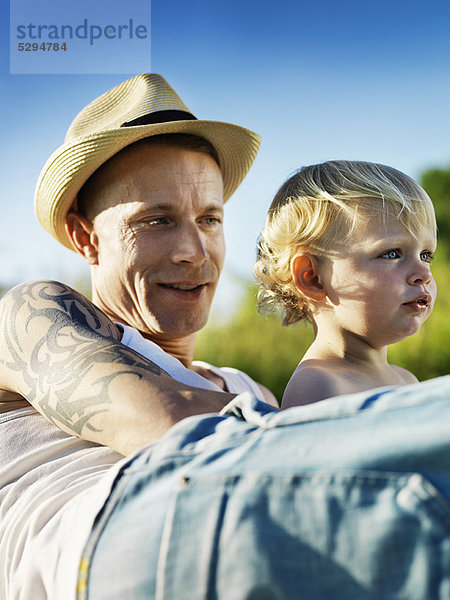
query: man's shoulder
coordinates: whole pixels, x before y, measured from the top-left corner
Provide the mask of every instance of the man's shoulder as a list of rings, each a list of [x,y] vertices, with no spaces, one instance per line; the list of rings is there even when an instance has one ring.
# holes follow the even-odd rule
[[[193,369],[199,374],[206,378],[214,381],[216,378],[220,378],[224,382],[226,390],[234,393],[240,393],[244,391],[254,391],[258,385],[253,379],[244,372],[238,369],[231,367],[219,367],[204,361],[197,360],[192,363]]]
[[[193,365],[198,368],[199,367],[220,378],[224,381],[226,387],[226,391],[237,394],[249,391],[258,399],[271,405],[278,408],[278,403],[275,397],[269,389],[253,379],[246,373],[233,367],[217,367],[203,361],[194,361]]]

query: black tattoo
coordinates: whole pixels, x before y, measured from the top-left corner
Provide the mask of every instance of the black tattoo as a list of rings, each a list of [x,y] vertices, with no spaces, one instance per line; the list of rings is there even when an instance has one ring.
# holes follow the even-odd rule
[[[0,313],[0,341],[4,348],[0,362],[4,368],[20,372],[23,383],[19,391],[28,401],[39,406],[40,410],[55,425],[80,435],[85,427],[98,432],[90,421],[98,414],[109,410],[111,404],[110,387],[115,378],[125,374],[140,378],[147,372],[159,376],[162,370],[155,364],[118,342],[119,338],[117,326],[105,315],[84,297],[64,284],[40,281],[20,285],[8,292],[2,300],[2,309]],[[92,372],[97,365],[118,365],[108,375],[96,376]],[[89,380],[89,393],[80,393],[80,388]],[[29,339],[33,340],[30,348]]]

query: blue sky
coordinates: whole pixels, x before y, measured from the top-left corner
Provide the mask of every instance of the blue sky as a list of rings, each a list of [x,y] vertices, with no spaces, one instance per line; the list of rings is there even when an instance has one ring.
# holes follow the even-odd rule
[[[235,122],[259,132],[263,138],[262,148],[247,179],[228,203],[226,213],[227,275],[220,290],[220,300],[228,304],[233,286],[231,274],[250,278],[254,254],[255,240],[274,192],[284,179],[299,166],[333,158],[361,159],[387,163],[417,177],[428,167],[450,165],[450,5],[447,1],[381,0],[377,2],[317,0],[260,1],[154,0],[151,9],[151,56],[139,57],[139,69],[116,75],[9,75],[9,8],[2,3],[1,16],[0,102],[3,115],[0,127],[3,148],[0,157],[3,198],[1,203],[0,284],[38,277],[55,277],[71,282],[88,273],[77,257],[57,244],[37,225],[32,206],[34,184],[41,168],[52,151],[62,143],[68,125],[79,110],[93,98],[143,68],[163,74],[198,117]],[[87,4],[93,16],[115,14],[124,3],[92,0]]]

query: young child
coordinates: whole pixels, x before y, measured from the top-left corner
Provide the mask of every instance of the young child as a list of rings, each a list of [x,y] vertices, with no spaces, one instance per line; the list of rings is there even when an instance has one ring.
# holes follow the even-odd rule
[[[433,206],[425,191],[407,175],[387,166],[363,162],[331,161],[303,168],[283,184],[271,205],[259,243],[255,272],[261,284],[260,306],[269,305],[284,308],[284,325],[306,318],[313,323],[315,338],[287,385],[282,402],[282,408],[387,385],[402,385],[418,381],[411,372],[387,362],[387,346],[417,332],[432,310],[436,294],[436,285],[431,273],[430,265],[436,245],[436,224]]]

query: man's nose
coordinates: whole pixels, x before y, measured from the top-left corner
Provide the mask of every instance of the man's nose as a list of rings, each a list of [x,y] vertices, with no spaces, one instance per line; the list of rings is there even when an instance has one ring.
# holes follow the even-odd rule
[[[207,250],[204,235],[195,224],[190,224],[182,227],[177,233],[175,243],[172,254],[173,261],[176,263],[180,263],[184,262],[196,265],[201,265],[209,258],[209,254]]]

